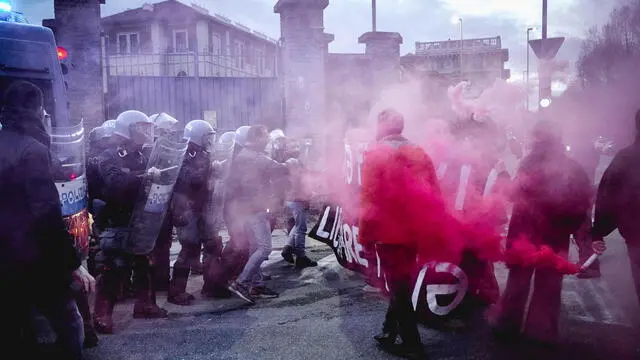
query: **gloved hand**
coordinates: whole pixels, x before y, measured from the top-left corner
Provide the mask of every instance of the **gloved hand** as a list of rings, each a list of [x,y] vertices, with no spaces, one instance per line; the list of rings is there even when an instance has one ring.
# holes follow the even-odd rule
[[[147,175],[153,178],[156,178],[160,176],[161,175],[161,171],[155,167],[152,167],[147,170]]]

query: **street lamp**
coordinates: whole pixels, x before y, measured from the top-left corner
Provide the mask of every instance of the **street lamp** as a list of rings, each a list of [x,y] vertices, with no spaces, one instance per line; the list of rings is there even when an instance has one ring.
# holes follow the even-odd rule
[[[527,39],[526,50],[527,48],[526,55],[526,75],[527,73],[526,80],[526,87],[527,91],[526,102],[526,108],[528,112],[529,110],[529,59],[529,55],[530,51],[529,47],[530,33],[534,28],[530,26],[527,30]]]
[[[451,21],[452,24],[456,24],[459,23],[460,25],[460,62],[459,60],[460,66],[460,72],[462,78],[463,72],[463,60],[462,62],[463,54],[463,20],[461,17],[457,16],[452,16]]]

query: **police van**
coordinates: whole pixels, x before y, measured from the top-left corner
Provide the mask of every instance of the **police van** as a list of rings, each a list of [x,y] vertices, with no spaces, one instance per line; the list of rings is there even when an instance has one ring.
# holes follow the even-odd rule
[[[51,146],[54,174],[57,188],[59,192],[63,215],[78,248],[86,253],[88,246],[89,220],[87,210],[87,184],[85,173],[84,129],[81,121],[70,119],[68,99],[61,61],[67,56],[66,50],[56,46],[54,35],[50,29],[42,26],[29,24],[22,14],[14,11],[6,0],[0,0],[0,107],[4,105],[4,93],[11,83],[19,80],[28,81],[39,87],[44,94],[45,120],[47,129],[51,136]]]

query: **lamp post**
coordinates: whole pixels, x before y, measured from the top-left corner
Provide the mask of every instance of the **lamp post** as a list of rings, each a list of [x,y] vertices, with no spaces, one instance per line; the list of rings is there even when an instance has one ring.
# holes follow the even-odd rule
[[[376,6],[376,0],[372,0],[372,32],[376,32],[377,30],[377,24],[376,17],[377,19]]]
[[[462,81],[463,73],[463,44],[464,46],[463,39],[463,20],[462,18],[457,16],[453,16],[451,19],[452,24],[456,24],[459,23],[460,25],[460,62],[459,60],[460,66],[460,71],[461,79]]]
[[[526,55],[526,89],[527,93],[526,98],[526,108],[528,112],[529,110],[529,62],[530,64],[529,57],[530,50],[529,48],[530,32],[534,29],[530,26],[527,30],[527,39],[526,50],[527,48]]]

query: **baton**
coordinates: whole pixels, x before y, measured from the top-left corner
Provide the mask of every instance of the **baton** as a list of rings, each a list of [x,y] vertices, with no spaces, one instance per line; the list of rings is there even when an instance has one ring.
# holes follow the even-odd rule
[[[595,253],[591,255],[580,268],[580,271],[585,271],[598,259],[599,255]]]
[[[176,165],[163,169],[158,169],[160,173],[161,173],[178,168],[178,165]],[[136,176],[139,177],[143,177],[147,175],[147,173],[145,172]]]

